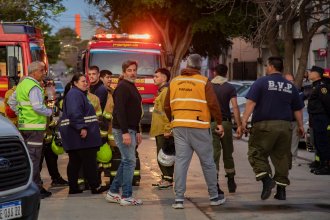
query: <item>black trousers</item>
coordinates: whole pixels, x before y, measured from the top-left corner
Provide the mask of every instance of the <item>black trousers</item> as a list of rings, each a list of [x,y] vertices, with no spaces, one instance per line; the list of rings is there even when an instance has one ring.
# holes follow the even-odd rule
[[[69,158],[69,162],[67,168],[67,172],[69,184],[70,189],[74,190],[78,190],[78,185],[79,171],[82,166],[83,170],[84,176],[86,178],[88,182],[91,189],[96,189],[99,185],[97,178],[97,169],[96,154],[98,150],[97,148],[91,148],[87,149],[73,150],[68,152]]]
[[[48,171],[50,176],[53,181],[60,178],[61,176],[59,172],[58,167],[57,160],[58,162],[58,156],[52,151],[51,147],[51,143],[47,144],[45,144],[43,150],[40,167],[40,171],[42,168],[43,159],[45,159]]]
[[[330,123],[330,119],[328,115],[324,114],[319,114],[317,115],[311,115],[314,137],[314,143],[317,151],[320,158],[320,161],[330,161],[330,140],[329,140],[327,128]]]

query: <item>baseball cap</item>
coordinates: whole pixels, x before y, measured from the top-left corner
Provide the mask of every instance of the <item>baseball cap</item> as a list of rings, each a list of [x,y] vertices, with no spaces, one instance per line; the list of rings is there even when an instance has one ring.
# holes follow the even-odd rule
[[[324,71],[324,69],[320,67],[316,66],[311,66],[313,67],[309,70],[312,72],[316,72],[319,73],[319,74],[322,78]]]

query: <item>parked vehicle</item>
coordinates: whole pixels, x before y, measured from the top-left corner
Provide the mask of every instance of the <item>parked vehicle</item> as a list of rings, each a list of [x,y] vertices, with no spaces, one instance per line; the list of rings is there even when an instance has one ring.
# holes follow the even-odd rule
[[[112,84],[113,89],[118,83],[118,79],[122,72],[122,63],[127,60],[134,60],[138,62],[138,66],[137,79],[135,83],[137,88],[141,94],[144,114],[141,124],[151,124],[151,115],[153,110],[154,100],[157,93],[157,87],[154,85],[153,76],[155,70],[161,67],[164,62],[164,51],[159,43],[153,42],[150,35],[146,34],[141,35],[139,34],[96,34],[93,39],[89,42],[87,50],[83,51],[78,62],[78,69],[85,73],[87,72],[88,67],[96,65],[102,70],[109,70],[113,73]]]
[[[20,77],[28,75],[28,66],[31,62],[36,61],[41,61],[45,63],[47,70],[48,68],[48,61],[45,49],[43,37],[40,29],[28,25],[2,22],[0,24],[0,98],[5,96],[6,91],[14,86],[18,82]],[[5,110],[3,102],[0,99],[0,112],[4,113]]]
[[[33,220],[38,219],[40,204],[40,193],[38,188],[32,180],[32,164],[26,147],[23,139],[16,127],[6,118],[0,115],[0,220],[15,219],[17,218]]]
[[[64,87],[62,82],[60,81],[54,81],[55,85],[55,89],[57,98],[58,98],[64,95]]]

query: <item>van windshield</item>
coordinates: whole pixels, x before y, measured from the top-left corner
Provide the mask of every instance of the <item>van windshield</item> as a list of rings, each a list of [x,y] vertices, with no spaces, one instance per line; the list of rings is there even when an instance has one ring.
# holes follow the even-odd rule
[[[129,60],[137,61],[138,65],[138,75],[145,76],[150,76],[154,74],[155,70],[160,67],[160,52],[156,50],[151,50],[137,49],[131,50],[127,49],[119,50],[105,50],[95,49],[90,51],[90,59],[89,66],[98,66],[100,70],[110,70],[114,75],[118,75],[122,73],[122,63]]]

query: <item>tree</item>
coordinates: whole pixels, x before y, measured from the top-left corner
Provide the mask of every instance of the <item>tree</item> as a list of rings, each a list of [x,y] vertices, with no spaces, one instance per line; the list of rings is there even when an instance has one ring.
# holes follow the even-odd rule
[[[65,9],[62,3],[62,0],[24,0],[26,1],[18,0],[0,0],[0,20],[7,22],[26,22],[34,26],[41,28],[44,34],[45,45],[48,57],[50,64],[56,63],[60,50],[59,43],[60,43],[56,36],[49,35],[50,31],[50,27],[45,18],[51,18],[55,19],[60,13],[64,12]]]
[[[273,55],[280,55],[280,48],[283,44],[284,50],[284,71],[287,72],[293,73],[294,36],[293,35],[296,27],[300,28],[302,39],[302,49],[299,60],[299,65],[296,74],[295,82],[298,87],[301,87],[304,75],[307,65],[308,53],[310,48],[311,40],[317,30],[323,26],[329,27],[330,23],[330,17],[328,12],[330,8],[330,0],[289,0],[291,1],[283,0],[253,0],[258,6],[260,14],[258,27],[253,37],[255,44],[259,45],[266,44]]]
[[[194,35],[196,36],[194,42],[199,43],[203,38],[212,39],[213,42],[224,40],[220,47],[213,47],[212,54],[216,55],[223,47],[228,45],[227,38],[235,33],[242,27],[248,27],[251,20],[245,19],[247,15],[243,2],[240,4],[234,4],[228,5],[226,0],[219,1],[209,0],[129,0],[125,1],[117,0],[89,0],[89,2],[98,6],[108,22],[99,22],[98,24],[112,31],[123,32],[138,32],[143,33],[148,32],[159,38],[167,55],[174,55],[174,64],[171,69],[173,75],[177,74],[181,60],[185,55],[189,48],[191,48]],[[210,51],[205,48],[210,48],[210,44],[206,44],[203,48],[198,44],[192,50],[203,51],[205,56]],[[232,26],[225,31],[223,27]],[[195,35],[195,33],[200,33],[200,35]]]
[[[86,48],[87,46],[88,41],[81,41],[74,30],[70,28],[61,28],[55,35],[55,36],[59,41],[61,46],[60,49],[60,57],[68,67],[71,67],[76,68],[77,64],[78,52]]]
[[[31,23],[42,28],[46,23],[46,18],[54,18],[61,13],[65,11],[65,9],[62,3],[62,0],[23,0],[25,1],[19,0],[0,0],[0,16],[1,20],[9,22],[26,21]]]

